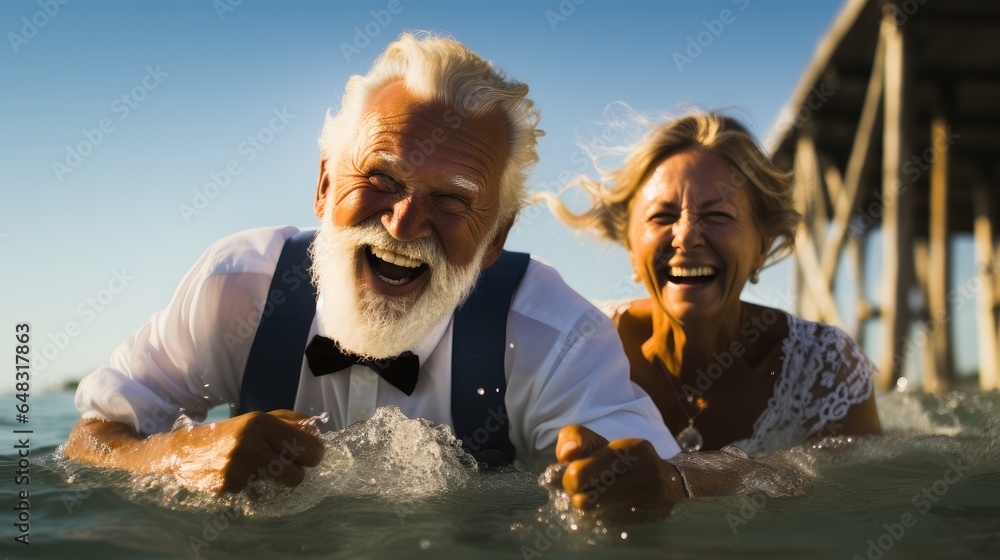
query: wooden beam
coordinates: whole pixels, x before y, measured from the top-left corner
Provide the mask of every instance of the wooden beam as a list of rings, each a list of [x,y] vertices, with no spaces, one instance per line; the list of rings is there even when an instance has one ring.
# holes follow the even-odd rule
[[[825,235],[826,223],[826,206],[820,174],[819,162],[814,143],[808,128],[800,130],[796,143],[795,162],[795,180],[797,191],[797,204],[805,219],[799,223],[796,238],[796,259],[805,291],[800,296],[800,308],[805,318],[825,322],[839,326],[842,322],[830,289],[830,283],[822,277],[816,252],[818,244],[815,240],[821,239]]]
[[[979,386],[984,392],[1000,388],[1000,356],[998,356],[998,326],[994,312],[994,308],[997,302],[995,294],[997,283],[994,237],[992,221],[993,215],[986,187],[980,179],[973,184],[975,204],[973,205],[974,211],[975,266],[976,271],[984,271],[982,275],[985,285],[977,297],[977,324],[979,336]]]
[[[874,134],[881,107],[884,67],[885,41],[880,33],[876,47],[872,70],[845,173],[843,188],[839,189],[840,196],[834,201],[834,211],[833,226],[827,235],[825,244],[821,252],[823,276],[831,282],[837,266],[840,252],[846,236],[848,224],[855,209],[861,182],[867,165],[871,159]]]
[[[921,384],[924,391],[935,392],[937,381],[939,374],[934,356],[934,349],[931,335],[929,335],[927,325],[934,325],[929,321],[925,321],[931,317],[929,310],[929,265],[930,245],[928,239],[918,238],[913,241],[913,248],[915,280],[921,296],[921,307],[915,310],[915,319],[920,319],[919,326],[917,332],[908,331],[907,335],[912,346],[919,346],[919,358],[918,365],[921,372]],[[907,358],[917,358],[916,353],[907,356]]]
[[[839,170],[833,162],[826,162],[823,167],[823,179],[827,189],[827,194],[833,206],[842,195],[844,187],[843,184],[843,178]]]
[[[813,251],[815,246],[812,236],[812,229],[805,227],[796,227],[796,246],[795,269],[793,290],[798,295],[796,309],[797,314],[803,318],[814,321],[820,320],[820,314],[814,297],[810,297],[811,290],[806,276],[810,273],[808,267],[799,256],[799,247],[808,247]],[[811,210],[809,194],[811,187],[807,176],[799,171],[802,158],[800,151],[803,145],[812,141],[801,139],[809,134],[809,128],[800,128],[796,135],[794,153],[794,160],[792,164],[794,185],[795,203],[796,209],[803,218],[804,222],[808,222],[811,218]]]
[[[815,252],[815,246],[810,242],[799,244],[799,240],[808,238],[808,228],[800,221],[797,232],[796,253],[799,270],[808,292],[800,296],[800,300],[807,300],[811,301],[821,321],[840,327],[843,323],[828,285],[822,277],[817,256]]]
[[[885,69],[882,180],[882,202],[884,209],[882,220],[883,247],[882,252],[882,282],[879,296],[882,313],[882,355],[879,359],[880,373],[879,385],[887,390],[893,387],[901,372],[902,347],[910,326],[909,293],[913,283],[912,230],[912,209],[913,187],[902,167],[909,153],[909,130],[911,117],[907,101],[910,91],[907,83],[905,27],[897,25],[891,8],[884,11],[880,30],[885,41]]]
[[[848,260],[854,272],[853,279],[855,283],[857,321],[853,328],[852,335],[858,343],[862,340],[865,324],[872,316],[872,309],[865,285],[864,251],[862,247],[863,239],[857,236],[851,236],[848,241],[845,250]]]
[[[844,39],[860,20],[860,16],[871,0],[845,0],[833,23],[817,47],[812,60],[804,72],[794,92],[783,108],[781,113],[794,115],[805,104],[812,92],[813,88],[819,85],[834,56]],[[796,128],[794,119],[781,119],[776,128],[769,135],[771,140],[767,143],[768,153],[775,154],[779,152],[784,141],[792,137]]]
[[[796,145],[795,170],[796,180],[801,189],[800,193],[803,197],[805,223],[810,226],[814,252],[819,246],[819,242],[825,238],[827,222],[827,213],[823,182],[820,172],[820,166],[815,144],[810,131],[806,129],[799,134]]]
[[[924,391],[943,394],[952,387],[954,379],[951,350],[949,342],[950,324],[947,297],[949,290],[948,280],[950,271],[948,214],[949,210],[949,151],[946,118],[939,113],[931,122],[931,144],[934,155],[930,170],[929,229],[929,246],[927,280],[928,294],[928,309],[932,323],[938,326],[931,336],[934,366],[933,370],[934,376],[924,375]]]

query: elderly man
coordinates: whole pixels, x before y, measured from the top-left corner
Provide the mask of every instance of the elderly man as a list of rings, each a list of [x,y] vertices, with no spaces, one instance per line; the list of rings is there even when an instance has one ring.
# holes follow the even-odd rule
[[[453,39],[405,35],[386,50],[367,75],[350,78],[339,114],[328,118],[321,137],[321,169],[314,210],[322,225],[316,233],[283,226],[241,232],[214,243],[184,278],[170,303],[113,353],[111,362],[82,381],[75,400],[83,415],[69,439],[65,455],[85,462],[143,472],[171,472],[193,487],[213,491],[240,491],[276,458],[287,465],[276,479],[293,487],[322,456],[322,445],[302,420],[325,411],[334,429],[371,417],[378,406],[397,405],[405,415],[451,425],[469,449],[493,464],[516,459],[533,469],[556,460],[570,463],[561,482],[580,507],[669,506],[686,492],[676,469],[664,461],[680,451],[649,398],[628,381],[628,364],[613,326],[543,263],[501,251],[525,195],[524,181],[536,160],[537,114],[524,85],[507,77]],[[210,406],[228,403],[244,413],[214,425],[171,431],[171,424],[183,413],[200,421]],[[616,474],[614,486],[596,491],[594,481],[610,470]]]

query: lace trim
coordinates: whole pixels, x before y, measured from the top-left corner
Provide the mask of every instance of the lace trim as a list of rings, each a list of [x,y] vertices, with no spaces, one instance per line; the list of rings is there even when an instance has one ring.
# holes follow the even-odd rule
[[[875,372],[874,366],[861,349],[848,335],[838,328],[806,320],[787,314],[789,330],[788,336],[782,343],[782,370],[767,407],[755,422],[751,438],[732,443],[752,455],[762,455],[799,445],[812,436],[836,435],[836,422],[844,418],[851,406],[867,400],[873,392],[872,378]]]

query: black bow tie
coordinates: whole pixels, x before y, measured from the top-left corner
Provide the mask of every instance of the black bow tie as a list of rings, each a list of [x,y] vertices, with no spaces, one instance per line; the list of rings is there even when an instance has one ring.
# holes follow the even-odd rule
[[[416,385],[419,371],[419,360],[418,356],[408,351],[396,357],[376,360],[365,359],[353,354],[343,352],[333,340],[320,336],[314,336],[307,347],[305,353],[310,368],[314,375],[319,376],[343,370],[355,364],[367,366],[377,372],[381,377],[407,395],[411,395]]]

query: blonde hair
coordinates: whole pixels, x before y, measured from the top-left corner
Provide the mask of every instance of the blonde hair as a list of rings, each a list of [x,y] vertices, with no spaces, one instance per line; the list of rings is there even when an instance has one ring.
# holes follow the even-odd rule
[[[525,183],[538,157],[536,149],[538,137],[545,134],[537,126],[541,116],[532,101],[527,98],[528,86],[507,76],[504,72],[454,39],[435,36],[427,32],[403,34],[378,57],[367,75],[354,75],[348,80],[340,109],[335,116],[328,113],[319,141],[321,156],[327,161],[326,172],[332,174],[338,159],[349,145],[361,118],[374,95],[388,84],[402,80],[407,90],[418,96],[448,104],[460,115],[482,116],[493,112],[502,115],[509,127],[508,144],[508,158],[499,180],[500,193],[499,224],[513,217],[524,205],[527,199]]]
[[[659,164],[672,155],[689,148],[703,148],[722,156],[739,170],[748,181],[748,192],[757,226],[769,238],[775,241],[766,256],[766,263],[770,264],[786,256],[794,248],[795,230],[802,216],[794,209],[794,194],[790,176],[777,168],[747,129],[737,120],[717,112],[696,112],[657,126],[640,141],[620,167],[609,172],[601,172],[602,177],[596,181],[580,176],[566,188],[580,186],[594,202],[589,209],[579,215],[571,212],[555,194],[547,192],[537,193],[533,199],[545,201],[557,217],[570,226],[594,231],[602,237],[628,246],[627,229],[632,200],[637,191],[648,181]]]

